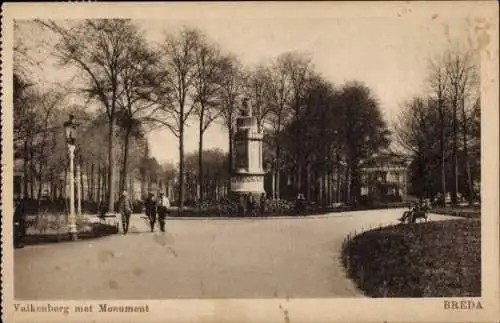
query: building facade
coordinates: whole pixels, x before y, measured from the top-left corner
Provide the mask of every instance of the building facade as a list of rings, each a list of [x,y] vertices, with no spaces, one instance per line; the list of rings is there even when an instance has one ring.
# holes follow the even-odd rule
[[[366,199],[383,202],[407,201],[408,197],[408,171],[409,161],[402,157],[391,153],[385,153],[372,156],[369,160],[365,161],[361,169],[362,176],[361,197]]]

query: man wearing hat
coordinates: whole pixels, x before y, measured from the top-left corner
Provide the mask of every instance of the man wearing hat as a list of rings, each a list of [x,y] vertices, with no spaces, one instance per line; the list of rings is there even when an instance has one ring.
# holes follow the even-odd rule
[[[165,220],[168,210],[169,206],[170,208],[170,203],[169,198],[165,196],[163,192],[160,192],[160,193],[157,205],[158,213],[158,218],[160,226],[160,230],[165,233]]]
[[[127,192],[123,190],[119,205],[119,209],[122,217],[122,221],[123,233],[127,234],[129,226],[130,221],[130,217],[133,209],[131,200],[130,199]]]
[[[27,198],[25,197],[20,199],[16,199],[14,203],[15,205],[15,209],[13,218],[14,222],[13,232],[14,236],[13,235],[14,248],[23,248],[24,246],[23,240],[26,235],[26,209],[25,211],[26,206],[26,202]]]
[[[149,193],[148,197],[146,198],[145,203],[146,214],[149,220],[150,224],[151,232],[155,231],[154,230],[154,226],[156,221],[156,217],[157,209],[156,200],[154,199],[154,195],[153,193]]]

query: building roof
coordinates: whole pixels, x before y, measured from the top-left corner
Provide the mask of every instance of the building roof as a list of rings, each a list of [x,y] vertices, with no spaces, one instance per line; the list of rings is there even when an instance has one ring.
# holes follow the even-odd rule
[[[397,154],[388,150],[387,152],[382,152],[374,154],[369,158],[362,162],[361,167],[363,168],[386,167],[408,167],[410,161],[408,157],[403,155]]]

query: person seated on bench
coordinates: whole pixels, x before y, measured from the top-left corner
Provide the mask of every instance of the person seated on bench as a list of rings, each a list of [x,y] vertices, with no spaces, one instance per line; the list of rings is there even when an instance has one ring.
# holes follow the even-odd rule
[[[415,205],[411,206],[410,204],[409,209],[409,210],[404,212],[402,217],[398,219],[399,221],[404,222],[408,219],[408,217],[412,215],[412,214],[418,210],[418,205]]]

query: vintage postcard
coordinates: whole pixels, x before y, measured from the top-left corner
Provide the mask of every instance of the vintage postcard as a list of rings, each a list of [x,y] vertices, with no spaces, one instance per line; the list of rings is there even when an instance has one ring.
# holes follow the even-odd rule
[[[8,3],[2,5],[2,109],[1,113],[2,165],[2,322],[500,322],[499,239],[499,40],[498,4],[493,1],[407,2],[305,2],[208,2]]]

